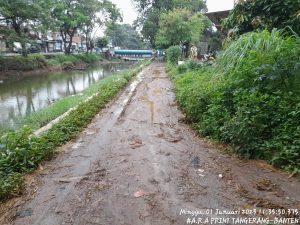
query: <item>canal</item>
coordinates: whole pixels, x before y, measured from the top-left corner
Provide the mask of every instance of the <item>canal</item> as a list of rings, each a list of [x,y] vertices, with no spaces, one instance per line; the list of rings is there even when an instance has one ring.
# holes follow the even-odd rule
[[[52,104],[54,102],[62,98],[72,95],[76,95],[80,93],[91,85],[104,78],[105,77],[129,68],[132,64],[128,63],[123,63],[119,64],[115,64],[99,65],[87,68],[86,70],[80,71],[62,72],[30,76],[19,79],[14,79],[0,82],[0,129],[16,128],[18,119],[45,108]]]

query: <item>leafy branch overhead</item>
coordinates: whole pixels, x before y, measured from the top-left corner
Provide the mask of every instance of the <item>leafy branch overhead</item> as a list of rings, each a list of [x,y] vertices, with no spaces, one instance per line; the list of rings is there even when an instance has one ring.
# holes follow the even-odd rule
[[[243,34],[243,33],[259,29],[266,29],[270,31],[274,28],[283,29],[289,27],[296,33],[300,34],[300,0],[247,0],[245,1],[239,1],[235,8],[231,12],[229,17],[224,20],[223,24],[225,28],[230,29],[236,29],[238,34]]]

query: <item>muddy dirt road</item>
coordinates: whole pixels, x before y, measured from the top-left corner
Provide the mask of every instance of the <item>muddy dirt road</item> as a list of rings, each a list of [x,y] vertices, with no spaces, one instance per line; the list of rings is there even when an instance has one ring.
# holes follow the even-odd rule
[[[171,82],[165,72],[163,64],[159,63],[154,63],[140,73],[133,84],[129,87],[103,111],[98,115],[78,139],[65,145],[60,149],[61,153],[53,161],[46,163],[32,176],[29,194],[14,201],[9,207],[10,222],[1,220],[3,224],[27,225],[56,225],[65,224],[88,225],[92,224],[113,225],[185,225],[188,215],[180,215],[180,209],[193,210],[213,209],[232,210],[236,209],[271,208],[299,208],[300,194],[300,182],[295,178],[288,178],[288,174],[278,171],[262,162],[246,162],[224,154],[206,140],[197,137],[187,124],[182,123],[183,117],[176,104]],[[215,215],[205,215],[210,219]],[[227,215],[218,215],[222,218]]]

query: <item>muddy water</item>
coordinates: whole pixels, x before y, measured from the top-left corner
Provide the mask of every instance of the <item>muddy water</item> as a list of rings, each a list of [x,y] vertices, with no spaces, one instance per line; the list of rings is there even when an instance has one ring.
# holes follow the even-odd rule
[[[128,68],[131,64],[109,64],[107,65],[100,65],[89,68],[83,71],[62,72],[58,73],[51,73],[39,76],[31,76],[24,78],[5,81],[0,81],[0,129],[9,127],[10,128],[16,127],[16,118],[25,116],[49,106],[52,102],[70,95],[77,95],[92,84],[118,71],[121,71]]]

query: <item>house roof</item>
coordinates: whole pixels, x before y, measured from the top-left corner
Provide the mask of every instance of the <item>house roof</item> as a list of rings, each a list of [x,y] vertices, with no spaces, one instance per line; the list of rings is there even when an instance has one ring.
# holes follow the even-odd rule
[[[222,11],[210,12],[204,14],[215,24],[215,25],[217,29],[220,29],[221,27],[222,20],[228,17],[229,16],[230,10],[224,10],[226,11]]]

